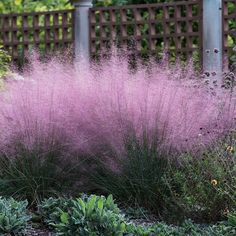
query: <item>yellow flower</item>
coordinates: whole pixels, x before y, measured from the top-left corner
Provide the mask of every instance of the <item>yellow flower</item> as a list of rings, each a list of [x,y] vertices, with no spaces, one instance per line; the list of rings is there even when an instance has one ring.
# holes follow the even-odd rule
[[[234,151],[234,147],[230,146],[228,146],[226,150],[229,152],[230,152]]]
[[[212,181],[211,179],[211,183],[214,187],[215,186],[218,184],[218,181],[214,179]]]

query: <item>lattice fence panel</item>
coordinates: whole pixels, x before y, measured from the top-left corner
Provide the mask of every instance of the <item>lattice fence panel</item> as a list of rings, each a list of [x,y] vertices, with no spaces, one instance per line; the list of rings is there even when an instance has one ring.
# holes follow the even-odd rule
[[[164,50],[172,52],[176,55],[184,55],[186,59],[193,55],[193,51],[199,51],[202,47],[202,1],[192,0],[178,2],[136,5],[131,5],[119,7],[93,8],[90,11],[90,47],[91,55],[96,55],[112,45],[120,45],[133,49],[141,54],[150,53],[156,54],[161,52]]]
[[[23,58],[28,55],[29,50],[34,48],[38,50],[43,54],[49,54],[58,50],[62,48],[66,48],[72,46],[74,39],[74,31],[73,26],[74,10],[64,10],[62,11],[40,12],[31,13],[13,14],[0,14],[0,45],[2,44],[6,50],[8,50],[12,56],[13,60],[16,60],[20,58]]]
[[[224,54],[225,58],[225,62],[229,62],[231,64],[235,62],[236,62],[236,52],[234,48],[236,44],[236,0],[223,0],[223,47]]]

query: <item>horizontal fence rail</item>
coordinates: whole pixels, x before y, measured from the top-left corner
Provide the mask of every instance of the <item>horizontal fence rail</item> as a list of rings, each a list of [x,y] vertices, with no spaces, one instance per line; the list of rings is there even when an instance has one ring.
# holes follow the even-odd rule
[[[29,49],[35,48],[40,52],[44,54],[48,54],[61,48],[69,47],[73,45],[74,37],[74,29],[73,25],[74,21],[74,10],[65,10],[61,11],[41,12],[30,13],[14,14],[0,14],[0,45],[3,44],[5,49],[9,51],[14,61],[28,55]]]
[[[169,3],[164,3],[137,5],[130,5],[119,7],[108,7],[90,8],[90,49],[91,55],[95,55],[101,52],[103,48],[115,44],[130,47],[141,53],[147,52],[156,54],[162,52],[163,50],[173,52],[178,55],[181,54],[187,58],[191,57],[194,51],[199,51],[202,47],[202,1],[191,0],[185,1]]]

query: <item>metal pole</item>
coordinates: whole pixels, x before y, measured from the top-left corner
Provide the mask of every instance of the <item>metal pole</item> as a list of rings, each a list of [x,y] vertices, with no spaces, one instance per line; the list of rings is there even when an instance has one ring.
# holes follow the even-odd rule
[[[222,46],[222,0],[203,0],[203,68],[205,73],[210,77],[212,82],[214,76],[217,80],[221,80],[221,74],[223,69]]]
[[[76,61],[77,61],[81,58],[88,60],[89,60],[90,55],[89,46],[90,37],[89,39],[89,9],[93,6],[92,1],[93,0],[73,0],[73,2],[75,9],[75,20],[74,24],[75,30],[75,43],[74,41],[75,49],[75,53]]]

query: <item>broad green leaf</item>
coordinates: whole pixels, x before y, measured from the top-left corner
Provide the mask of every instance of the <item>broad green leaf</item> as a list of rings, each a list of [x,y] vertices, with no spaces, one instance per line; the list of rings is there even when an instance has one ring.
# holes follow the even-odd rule
[[[69,214],[65,212],[63,212],[60,217],[61,222],[64,224],[68,224],[69,222]]]
[[[97,204],[98,206],[99,212],[101,216],[103,210],[104,204],[104,200],[101,198],[100,198]]]
[[[86,206],[84,202],[80,197],[78,200],[78,201],[80,205],[80,207],[83,213],[84,216],[86,212]]]
[[[87,216],[90,216],[95,207],[96,199],[97,201],[97,195],[96,197],[95,195],[91,197],[87,203]]]

